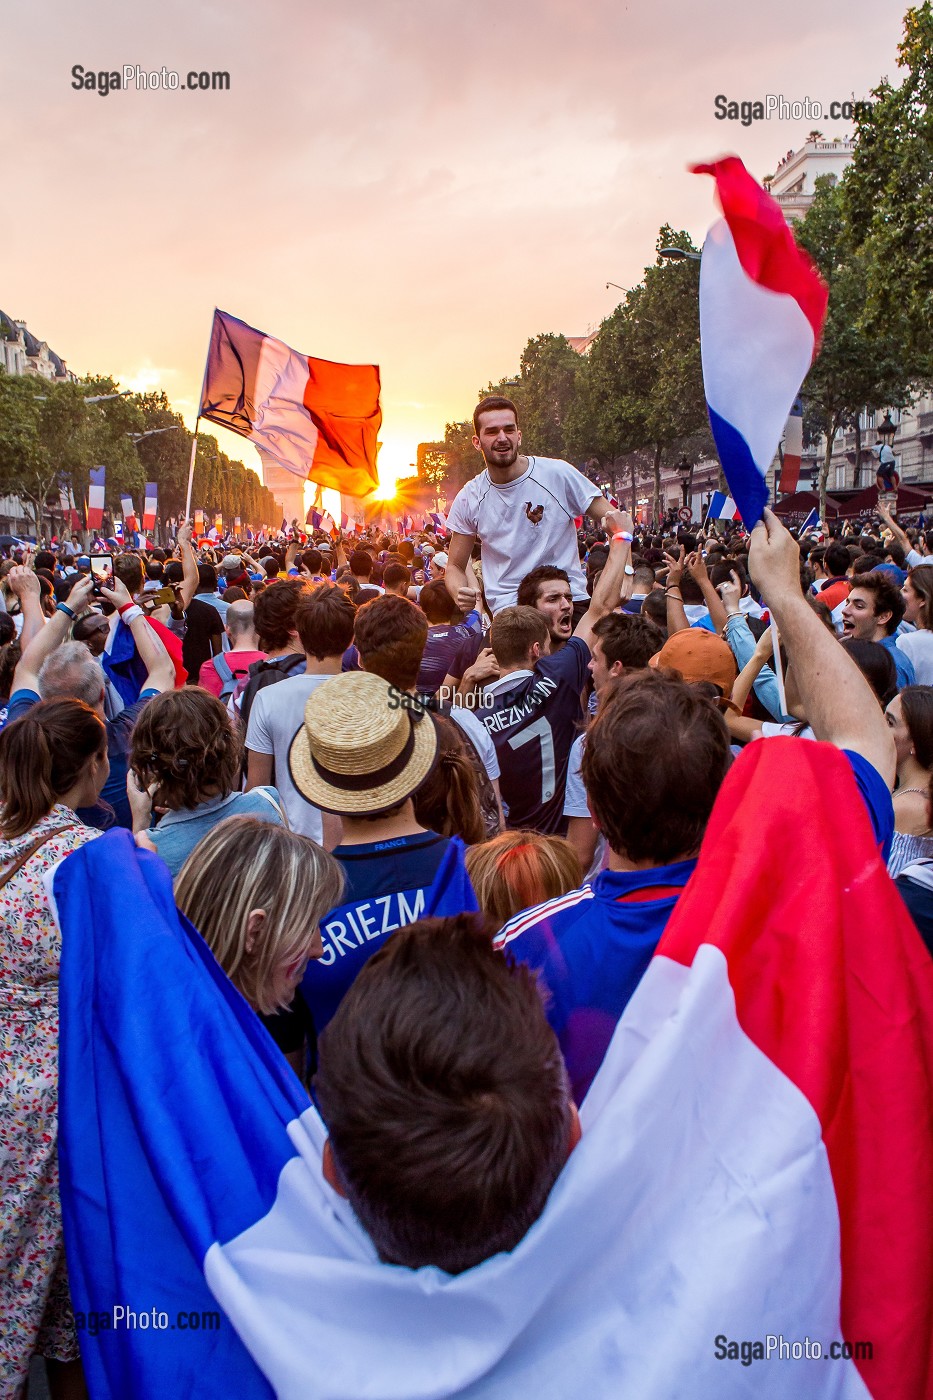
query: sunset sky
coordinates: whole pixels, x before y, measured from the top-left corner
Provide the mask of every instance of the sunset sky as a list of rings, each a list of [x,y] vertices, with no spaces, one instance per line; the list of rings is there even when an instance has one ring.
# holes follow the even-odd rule
[[[526,339],[545,330],[580,335],[595,327],[621,297],[606,281],[632,287],[651,258],[658,227],[666,221],[701,239],[714,214],[711,181],[686,174],[686,164],[735,150],[759,178],[814,125],[773,120],[746,127],[714,118],[714,97],[832,101],[865,97],[883,73],[894,80],[903,6],[871,0],[786,0],[778,7],[718,0],[699,5],[591,0],[473,0],[351,0],[346,4],[181,0],[27,4],[12,0],[2,18],[3,218],[0,307],[23,320],[79,373],[109,372],[134,389],[160,387],[193,424],[213,307],[219,306],[309,355],[380,364],[383,388],[383,474],[406,474],[419,441],[442,437],[446,420],[467,418],[482,384],[515,371]],[[74,64],[93,71],[140,67],[229,71],[230,91],[73,91]],[[230,454],[256,466],[251,446],[213,427]],[[828,137],[848,134],[844,123],[818,123]]]

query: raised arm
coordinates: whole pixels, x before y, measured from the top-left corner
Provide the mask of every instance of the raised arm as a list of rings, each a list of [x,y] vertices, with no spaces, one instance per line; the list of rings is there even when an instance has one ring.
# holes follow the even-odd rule
[[[710,614],[711,621],[715,630],[720,633],[726,624],[727,616],[721,596],[710,580],[705,561],[700,549],[686,556],[685,567],[699,587]]]
[[[23,652],[15,670],[13,688],[38,691],[38,676],[44,661],[66,638],[73,621],[86,610],[92,593],[93,583],[92,576],[88,575],[79,579],[70,592],[64,606],[57,607],[53,615],[33,638]]]
[[[47,620],[41,606],[41,587],[38,577],[31,568],[24,566],[17,566],[12,569],[7,577],[7,582],[11,590],[19,600],[23,621],[19,639],[23,653],[35,637],[44,630]]]
[[[894,739],[869,683],[841,645],[831,636],[801,593],[799,575],[799,551],[796,543],[771,510],[765,510],[764,519],[753,530],[749,554],[749,569],[777,623],[789,658],[792,663],[805,714],[817,738],[860,754],[875,768],[889,787],[893,786],[896,765]]]
[[[620,529],[611,539],[608,559],[597,580],[588,609],[576,627],[573,635],[579,637],[591,647],[594,627],[598,621],[612,611],[621,602],[623,586],[626,578],[625,569],[630,560],[632,547],[631,538],[633,531],[631,517],[624,512]]]
[[[178,528],[176,542],[183,569],[183,577],[178,596],[178,600],[183,610],[187,609],[197,590],[199,582],[197,559],[191,542],[192,526],[189,521],[184,521]]]
[[[672,636],[679,631],[688,629],[690,625],[686,615],[682,596],[681,585],[684,568],[684,546],[675,546],[677,554],[665,553],[664,557],[669,567],[664,587],[666,607],[668,636]]]
[[[140,659],[147,669],[147,674],[141,689],[163,692],[175,688],[175,671],[173,662],[161,639],[142,611],[134,602],[128,591],[119,579],[114,578],[113,589],[101,589],[102,595],[121,612],[121,618],[130,628]]]
[[[445,572],[445,583],[451,596],[464,614],[476,606],[477,595],[475,589],[470,587],[466,572],[473,548],[473,536],[453,532],[448,548],[448,563]]]

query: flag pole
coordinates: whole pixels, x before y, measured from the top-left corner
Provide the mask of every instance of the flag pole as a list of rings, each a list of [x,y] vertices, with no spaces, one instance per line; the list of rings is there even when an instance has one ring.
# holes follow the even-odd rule
[[[191,515],[191,504],[193,484],[193,476],[195,463],[200,416],[200,414],[196,419],[195,427],[193,437],[187,485],[187,489],[184,519],[187,521]]]
[[[776,621],[773,615],[769,611],[769,623],[772,645],[774,672],[777,684],[782,717],[788,715],[784,676],[781,662],[778,631]]]

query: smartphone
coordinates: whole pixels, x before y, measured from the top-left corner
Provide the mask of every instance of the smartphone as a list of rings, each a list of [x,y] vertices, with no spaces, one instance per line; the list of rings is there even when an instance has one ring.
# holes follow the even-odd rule
[[[174,603],[176,599],[175,591],[170,587],[165,586],[149,596],[149,600],[157,606]]]
[[[93,586],[92,590],[95,595],[100,595],[102,586],[112,589],[114,576],[113,565],[113,556],[109,553],[90,556],[90,570],[93,581]]]

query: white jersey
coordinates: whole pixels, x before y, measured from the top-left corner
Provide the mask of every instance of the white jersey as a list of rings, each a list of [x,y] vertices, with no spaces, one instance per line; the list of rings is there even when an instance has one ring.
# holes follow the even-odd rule
[[[567,571],[574,600],[587,600],[586,581],[578,550],[575,517],[582,516],[600,493],[597,487],[572,465],[564,460],[529,457],[527,470],[519,478],[503,486],[492,483],[487,470],[466,484],[457,496],[447,516],[449,531],[478,538],[481,544],[484,593],[494,614],[515,603],[520,580],[539,565],[549,564]]]

